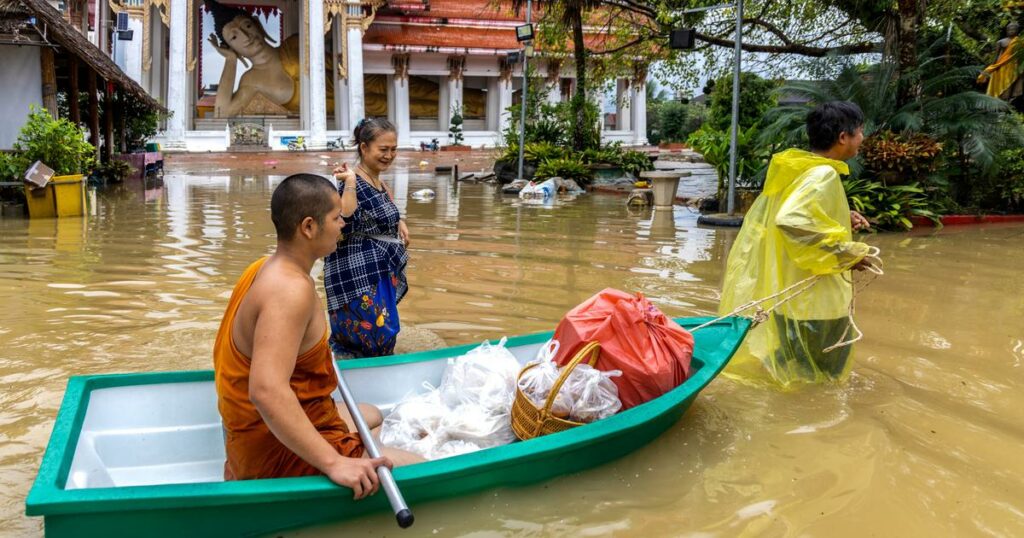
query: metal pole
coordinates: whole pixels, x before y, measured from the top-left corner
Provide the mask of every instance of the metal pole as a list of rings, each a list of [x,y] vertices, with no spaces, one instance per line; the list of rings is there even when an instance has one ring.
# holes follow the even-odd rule
[[[528,67],[528,58],[526,52],[529,41],[523,48],[522,92],[521,103],[520,129],[518,159],[518,168],[517,179],[523,179],[524,160],[525,128],[528,88],[528,79],[527,75]],[[526,15],[525,24],[531,24],[532,0],[527,0]]]
[[[737,171],[738,141],[738,131],[740,88],[742,33],[743,5],[743,0],[736,0],[736,19],[733,85],[731,131],[729,177],[727,201],[727,213],[732,216],[735,211],[735,187]]]
[[[358,405],[336,363],[332,357],[331,361],[338,379],[338,388],[354,422],[365,449],[371,458],[379,458],[382,454],[374,438],[371,430],[366,423],[359,409]],[[396,517],[396,521],[401,528],[406,528],[412,525],[414,521],[414,515],[407,505],[401,492],[388,467],[381,465],[376,469],[381,487],[385,493]]]

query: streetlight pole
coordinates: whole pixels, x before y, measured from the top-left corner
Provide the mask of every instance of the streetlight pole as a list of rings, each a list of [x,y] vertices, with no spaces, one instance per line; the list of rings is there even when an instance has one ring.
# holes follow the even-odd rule
[[[524,166],[525,127],[528,90],[528,58],[527,51],[529,48],[529,42],[525,43],[523,50],[522,87],[521,100],[520,129],[519,137],[518,160],[518,168],[517,179],[523,179]],[[528,26],[531,22],[532,0],[527,0],[525,22]]]
[[[742,53],[742,38],[743,0],[734,0],[734,3],[723,4],[683,10],[681,14],[688,14],[732,7],[735,9],[735,31],[731,118],[730,149],[729,171],[727,201],[727,212],[731,217],[735,212],[735,188],[737,172],[738,148],[740,81]]]
[[[732,105],[730,155],[729,176],[727,202],[727,213],[731,216],[735,211],[735,187],[737,171],[738,143],[738,131],[740,86],[742,39],[743,0],[736,0],[736,19],[735,38],[734,67],[732,91]]]

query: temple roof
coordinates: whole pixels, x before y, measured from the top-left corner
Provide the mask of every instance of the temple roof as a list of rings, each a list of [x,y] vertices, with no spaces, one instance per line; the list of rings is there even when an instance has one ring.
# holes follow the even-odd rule
[[[515,35],[515,26],[525,23],[525,13],[517,15],[512,11],[511,2],[503,1],[497,4],[490,0],[391,0],[380,12],[364,36],[364,43],[400,49],[404,47],[449,47],[469,49],[514,50],[522,48]],[[584,37],[589,49],[601,48],[609,36],[605,34],[588,32]],[[541,12],[534,8],[534,22],[540,18]],[[572,46],[570,42],[567,47],[571,51]]]

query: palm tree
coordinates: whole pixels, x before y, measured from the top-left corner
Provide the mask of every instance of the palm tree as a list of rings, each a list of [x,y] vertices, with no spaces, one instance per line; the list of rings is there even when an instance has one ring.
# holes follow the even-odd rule
[[[538,8],[542,9],[557,19],[559,25],[572,31],[572,35],[576,73],[576,84],[575,93],[571,103],[574,112],[575,122],[572,136],[573,148],[577,151],[585,150],[585,133],[584,129],[587,123],[585,115],[586,95],[586,78],[587,52],[583,31],[583,20],[584,14],[600,6],[601,0],[535,0],[534,5]],[[513,8],[517,13],[524,7],[526,0],[513,0]]]
[[[897,75],[901,68],[891,62],[846,68],[835,80],[789,82],[777,91],[806,98],[811,106],[833,100],[847,100],[859,104],[865,115],[865,136],[884,130],[896,132],[919,132],[952,144],[960,167],[959,174],[964,181],[972,166],[988,172],[999,151],[1013,144],[1022,144],[1024,135],[1017,122],[1012,121],[1011,109],[1007,103],[975,91],[961,91],[965,87],[970,87],[979,70],[979,66],[952,66],[937,70],[933,64],[946,61],[945,55],[940,52],[945,45],[945,39],[940,39],[921,53],[913,76],[918,79],[920,97],[906,104],[900,104],[900,95],[903,89]],[[768,124],[761,134],[763,142],[783,140],[790,145],[800,145],[804,139],[804,124],[810,107],[806,105],[789,105],[775,108],[768,115]]]

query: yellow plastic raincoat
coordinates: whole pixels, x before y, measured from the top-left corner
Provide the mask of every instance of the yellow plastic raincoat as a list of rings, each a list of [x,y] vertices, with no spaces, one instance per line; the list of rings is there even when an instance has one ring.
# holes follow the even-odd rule
[[[730,378],[753,383],[773,381],[786,389],[795,383],[841,379],[848,374],[850,347],[845,347],[826,354],[822,350],[838,341],[848,324],[848,310],[852,295],[852,285],[847,272],[868,253],[869,245],[852,240],[850,210],[840,176],[850,173],[847,164],[798,149],[790,149],[772,156],[763,191],[747,214],[729,256],[719,311],[723,315],[752,300],[766,298],[812,275],[824,275],[808,290],[778,307],[767,321],[751,331],[723,373]],[[762,306],[766,309],[775,305],[773,301]]]

